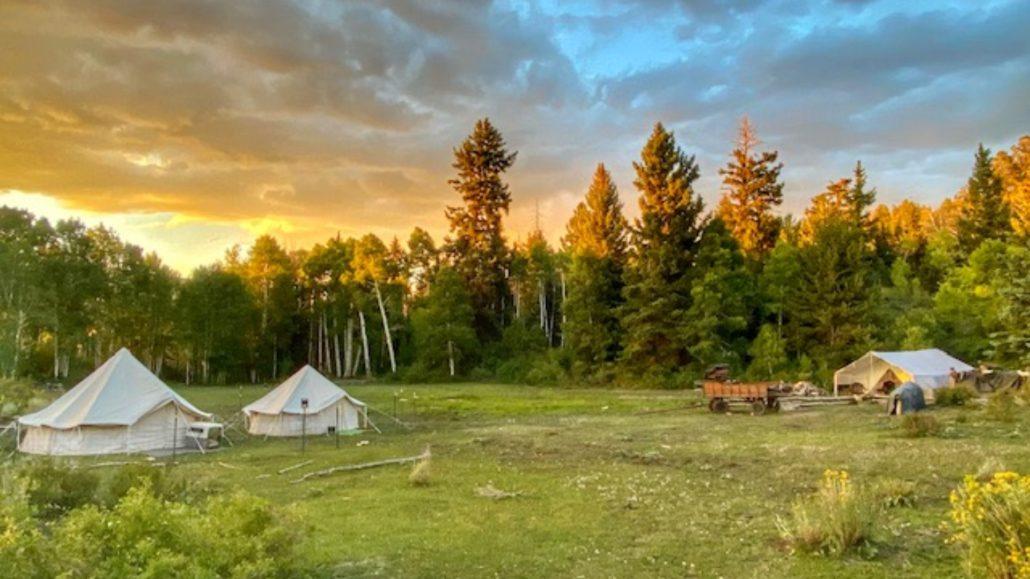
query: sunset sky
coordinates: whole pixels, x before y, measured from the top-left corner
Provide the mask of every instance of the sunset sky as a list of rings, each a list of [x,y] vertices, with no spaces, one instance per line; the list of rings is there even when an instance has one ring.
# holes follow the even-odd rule
[[[125,239],[157,251],[180,271],[218,259],[227,247],[269,232],[294,249],[335,235],[406,236],[414,225],[425,227],[439,240],[445,232],[444,205],[458,202],[449,186],[451,152],[480,117],[489,116],[519,156],[509,176],[514,200],[508,226],[510,239],[526,235],[539,205],[541,227],[556,242],[597,161],[609,164],[631,215],[636,213],[631,164],[655,121],[664,122],[702,166],[699,190],[712,206],[719,193],[717,170],[727,160],[740,116],[748,114],[766,145],[780,150],[786,184],[785,212],[798,212],[827,181],[844,176],[860,158],[885,203],[909,197],[934,203],[957,192],[969,174],[976,144],[1007,148],[1030,129],[1030,4],[1024,0],[975,2],[746,0],[453,1],[309,2],[74,0],[42,2],[0,1],[0,201],[53,218],[72,217],[113,226]]]

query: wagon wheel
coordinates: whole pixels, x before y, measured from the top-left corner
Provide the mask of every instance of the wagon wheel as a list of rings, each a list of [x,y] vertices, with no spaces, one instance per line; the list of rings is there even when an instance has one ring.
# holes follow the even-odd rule
[[[765,414],[766,410],[766,404],[764,400],[759,400],[752,403],[752,415],[759,416]]]
[[[729,409],[729,405],[724,399],[720,398],[712,398],[709,403],[709,408],[712,412],[717,413],[724,413]]]

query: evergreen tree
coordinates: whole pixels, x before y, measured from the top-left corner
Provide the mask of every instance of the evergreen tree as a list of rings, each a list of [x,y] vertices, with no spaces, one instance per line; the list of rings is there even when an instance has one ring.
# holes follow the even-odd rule
[[[999,291],[1008,278],[1018,273],[1009,269],[1013,261],[1013,253],[1026,250],[995,239],[990,239],[983,242],[969,257],[966,264],[950,270],[933,298],[934,336],[936,345],[962,359],[982,360],[991,348],[991,336],[1004,328],[1001,319],[1005,301]]]
[[[790,295],[791,333],[799,341],[797,349],[810,355],[825,369],[838,367],[865,352],[871,343],[873,331],[871,309],[878,292],[872,263],[873,257],[862,230],[848,219],[834,218],[821,222],[814,231],[811,242],[801,247],[799,252],[800,274]]]
[[[603,164],[599,164],[585,198],[576,208],[567,226],[563,243],[571,258],[568,279],[567,299],[564,303],[567,320],[562,332],[577,362],[591,369],[598,364],[615,359],[619,344],[619,323],[617,312],[622,302],[623,275],[626,263],[627,245],[627,225],[615,185]]]
[[[748,376],[753,379],[760,380],[771,380],[784,377],[789,365],[789,360],[786,350],[786,340],[782,338],[777,328],[771,324],[763,324],[760,329],[758,335],[752,343],[748,351],[751,357],[751,363],[748,369]]]
[[[511,197],[508,185],[501,179],[504,173],[515,161],[516,153],[509,153],[501,133],[486,118],[478,121],[472,134],[454,151],[455,161],[452,166],[459,174],[449,182],[463,200],[463,206],[447,208],[446,215],[450,223],[451,234],[446,243],[446,251],[454,268],[466,283],[474,306],[477,332],[481,337],[496,337],[505,321],[508,292],[506,279],[510,258],[503,235],[502,216],[508,213]]]
[[[958,224],[958,235],[961,245],[966,252],[972,252],[984,241],[990,239],[1002,239],[1011,232],[1011,213],[1003,194],[1002,183],[992,168],[990,151],[980,144],[976,153],[973,172],[967,184],[962,212]]]
[[[703,234],[695,266],[696,270],[691,289],[691,304],[688,310],[683,331],[688,342],[691,356],[703,367],[716,363],[739,363],[747,343],[743,339],[743,331],[748,327],[749,309],[752,284],[737,244],[720,219],[715,218],[708,223]]]
[[[759,294],[761,298],[763,313],[774,318],[778,337],[784,337],[784,327],[791,300],[801,275],[801,266],[799,258],[799,249],[792,243],[782,240],[776,244],[766,260],[758,280]]]
[[[851,187],[847,196],[847,206],[851,213],[851,218],[853,222],[865,228],[869,226],[869,210],[875,202],[876,196],[876,189],[867,189],[867,174],[860,160],[856,164],[851,182]]]
[[[746,256],[760,259],[770,251],[775,244],[779,227],[778,220],[771,211],[782,203],[783,183],[779,180],[783,164],[777,162],[779,152],[773,151],[758,153],[754,150],[760,142],[746,117],[742,120],[737,145],[727,166],[719,171],[723,179],[724,194],[720,201],[717,213],[729,229]]]
[[[996,280],[998,285],[998,294],[1001,299],[1001,304],[998,314],[998,330],[991,335],[991,353],[998,362],[1007,363],[1016,368],[1030,368],[1030,247],[1010,245],[1007,252],[1007,270],[1010,275],[1002,275]]]
[[[641,153],[641,161],[633,163],[637,176],[634,182],[641,194],[639,201],[641,214],[633,229],[633,259],[628,270],[622,321],[626,333],[622,358],[631,369],[670,372],[691,362],[690,345],[684,331],[690,306],[694,264],[704,221],[702,217],[703,201],[693,192],[693,185],[700,175],[694,156],[688,156],[677,146],[673,134],[658,123]]]
[[[446,369],[449,376],[454,376],[468,368],[462,364],[473,358],[478,344],[473,326],[474,314],[469,296],[461,278],[454,269],[444,267],[437,273],[427,296],[418,302],[412,313],[412,329],[419,363],[431,371]]]

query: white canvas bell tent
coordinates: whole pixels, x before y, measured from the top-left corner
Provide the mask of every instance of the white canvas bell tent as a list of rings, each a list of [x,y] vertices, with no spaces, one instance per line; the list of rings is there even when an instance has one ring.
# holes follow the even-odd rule
[[[312,367],[307,365],[260,399],[244,407],[243,411],[248,421],[248,432],[256,435],[289,437],[299,436],[305,431],[309,434],[326,434],[333,431],[339,432],[357,429],[367,425],[367,408],[364,403],[352,397]],[[306,410],[301,403],[305,399],[309,402]]]
[[[209,414],[198,409],[173,391],[152,373],[124,347],[77,385],[44,409],[18,419],[18,449],[25,453],[57,455],[91,455],[141,452],[195,446],[195,442],[187,436],[190,423],[211,418]]]
[[[834,393],[836,394],[840,385],[861,384],[867,392],[881,389],[889,381],[895,386],[907,382],[913,382],[922,388],[925,394],[932,399],[934,390],[949,385],[952,371],[963,372],[974,370],[971,366],[938,349],[926,349],[922,350],[885,352],[871,351],[834,373]]]

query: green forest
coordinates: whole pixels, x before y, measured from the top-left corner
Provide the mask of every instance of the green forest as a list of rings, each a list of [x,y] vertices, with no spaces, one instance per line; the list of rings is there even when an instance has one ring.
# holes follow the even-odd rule
[[[157,256],[119,239],[111,230],[70,220],[53,223],[20,209],[0,207],[0,374],[66,382],[83,376],[124,345],[164,379],[196,384],[275,381],[307,362],[331,376],[428,381],[453,377],[529,383],[675,387],[690,385],[707,366],[720,362],[753,379],[806,378],[825,382],[833,370],[869,349],[938,347],[972,363],[1030,367],[1030,135],[1005,150],[971,149],[968,184],[935,208],[905,201],[891,207],[877,202],[876,178],[858,161],[851,175],[831,175],[801,215],[782,215],[783,165],[777,152],[764,147],[746,118],[725,166],[702,169],[670,130],[657,123],[632,168],[640,217],[629,221],[607,167],[600,163],[556,248],[538,229],[516,244],[505,235],[504,221],[513,197],[505,178],[518,157],[487,118],[453,152],[454,204],[445,209],[451,231],[440,241],[416,226],[407,240],[335,237],[308,249],[288,251],[270,235],[228,250],[222,260],[181,277]],[[695,186],[702,171],[717,171],[722,183],[718,205],[707,208]]]

